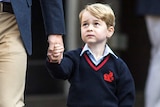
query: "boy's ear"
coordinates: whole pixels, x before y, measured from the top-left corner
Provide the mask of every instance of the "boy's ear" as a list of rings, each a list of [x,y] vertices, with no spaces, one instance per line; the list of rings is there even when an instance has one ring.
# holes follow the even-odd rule
[[[109,38],[113,35],[114,31],[114,27],[113,26],[109,26],[111,27],[108,27],[108,38]]]

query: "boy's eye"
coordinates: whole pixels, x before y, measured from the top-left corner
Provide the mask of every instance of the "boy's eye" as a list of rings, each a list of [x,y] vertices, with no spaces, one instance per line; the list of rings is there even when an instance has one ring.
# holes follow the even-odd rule
[[[88,23],[83,23],[82,26],[88,26]]]
[[[96,24],[96,26],[101,24],[98,23],[94,23],[95,26]]]

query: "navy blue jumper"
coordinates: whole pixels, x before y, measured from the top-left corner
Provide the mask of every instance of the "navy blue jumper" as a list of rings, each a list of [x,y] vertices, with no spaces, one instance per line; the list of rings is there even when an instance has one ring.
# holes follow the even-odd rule
[[[127,66],[124,61],[120,58],[116,58],[114,55],[110,54],[104,58],[101,63],[96,66],[94,64],[90,59],[87,54],[86,51],[81,57],[80,54],[82,50],[83,49],[79,49],[71,51],[65,52],[64,57],[62,60],[61,64],[53,63],[48,62],[50,61],[46,61],[46,65],[48,70],[50,74],[53,78],[68,80],[70,82],[70,86],[69,93],[67,101],[67,107],[133,107],[135,100],[135,90],[134,81],[130,72]]]

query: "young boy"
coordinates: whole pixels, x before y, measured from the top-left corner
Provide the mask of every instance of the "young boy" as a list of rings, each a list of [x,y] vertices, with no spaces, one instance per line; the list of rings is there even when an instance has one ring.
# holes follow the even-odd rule
[[[96,4],[87,5],[85,9],[80,12],[79,17],[81,25],[81,37],[85,44],[83,48],[79,48],[79,49],[66,52],[61,62],[57,63],[52,63],[48,61],[46,62],[49,72],[53,78],[63,79],[66,80],[66,79],[70,82],[70,86],[68,98],[67,103],[67,107],[133,107],[135,99],[135,90],[134,81],[130,72],[127,66],[124,61],[120,58],[116,56],[106,43],[109,38],[113,35],[114,31],[115,21],[115,17],[113,11],[109,5],[99,4],[101,3],[94,3]],[[55,58],[55,61],[59,59],[59,53],[63,48],[58,43],[55,47],[55,50],[53,54]]]

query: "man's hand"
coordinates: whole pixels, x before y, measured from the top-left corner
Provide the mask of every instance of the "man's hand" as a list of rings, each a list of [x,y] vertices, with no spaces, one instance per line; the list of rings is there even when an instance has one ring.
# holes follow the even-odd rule
[[[50,62],[55,63],[60,63],[63,57],[64,47],[62,35],[49,35],[48,37],[48,41],[49,45],[47,55],[49,59]],[[58,47],[56,46],[58,45]],[[56,48],[57,47],[57,50]]]

